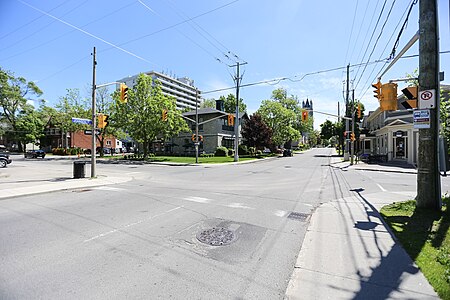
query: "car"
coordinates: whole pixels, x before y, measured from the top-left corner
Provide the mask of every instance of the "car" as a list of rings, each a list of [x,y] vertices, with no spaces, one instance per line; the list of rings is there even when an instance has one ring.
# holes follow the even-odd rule
[[[24,158],[36,158],[40,157],[45,158],[46,152],[42,150],[30,150],[26,152],[24,156],[26,157]]]
[[[5,167],[12,162],[8,153],[0,153],[0,168],[4,168]]]

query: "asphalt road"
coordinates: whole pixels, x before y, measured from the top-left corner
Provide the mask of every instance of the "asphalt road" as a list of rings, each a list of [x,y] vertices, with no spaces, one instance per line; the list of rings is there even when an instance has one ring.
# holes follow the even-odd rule
[[[303,241],[309,216],[320,203],[349,196],[356,189],[363,189],[368,192],[384,190],[401,191],[415,191],[416,175],[359,171],[348,172],[330,165],[331,149],[314,149],[288,158],[277,158],[250,164],[193,166],[123,165],[98,163],[97,174],[130,177],[129,181],[117,185],[64,191],[0,200],[0,299],[122,299],[126,298],[139,299],[282,299]],[[1,173],[11,185],[26,184],[26,180],[37,180],[42,177],[63,179],[71,176],[71,161],[27,160],[17,159],[11,167]]]

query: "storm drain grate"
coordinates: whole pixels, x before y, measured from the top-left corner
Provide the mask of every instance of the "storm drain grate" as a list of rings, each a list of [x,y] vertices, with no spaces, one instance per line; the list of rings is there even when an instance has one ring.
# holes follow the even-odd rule
[[[308,219],[309,214],[302,213],[296,212],[291,212],[288,216],[289,219],[299,220],[302,221],[306,221],[307,217]]]
[[[218,227],[220,228],[213,228],[205,230],[204,230],[198,234],[197,233],[197,238],[200,242],[213,246],[222,246],[230,244],[234,239],[235,235],[234,235],[233,231],[227,229],[222,227]]]

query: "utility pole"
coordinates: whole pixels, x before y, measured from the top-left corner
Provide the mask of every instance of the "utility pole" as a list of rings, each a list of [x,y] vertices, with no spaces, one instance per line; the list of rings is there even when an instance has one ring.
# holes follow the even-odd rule
[[[92,94],[92,135],[91,156],[91,178],[95,178],[96,176],[96,98],[95,100],[96,94],[96,63],[97,65],[96,58],[96,49],[94,46],[92,56],[93,54],[93,73]]]
[[[354,88],[352,91],[352,102],[351,106],[352,128],[352,134],[354,134],[355,130],[355,103],[354,92]],[[353,165],[354,161],[354,141],[352,138],[350,142],[351,146],[351,160],[350,164]]]
[[[350,119],[346,119],[346,123],[345,130],[346,133],[345,144],[344,161],[348,161],[349,159],[349,141],[348,137],[349,133],[349,120]],[[349,72],[350,64],[348,64],[347,67],[347,71],[346,90],[346,105],[345,116],[348,118],[350,117],[349,112]]]
[[[418,171],[417,180],[417,206],[422,208],[441,209],[441,186],[438,159],[439,115],[440,110],[439,79],[439,58],[438,35],[437,0],[419,0],[419,32],[420,36],[419,43],[419,87],[420,91],[429,90],[434,90],[436,106],[430,109],[430,129],[419,129]]]
[[[198,89],[196,89],[196,101],[195,106],[196,104],[196,120],[195,125],[196,123],[195,134],[195,142],[196,160],[196,164],[198,164],[198,158],[199,142],[198,133],[199,135],[198,114]]]
[[[237,68],[236,76],[233,78],[236,83],[236,104],[235,125],[235,150],[234,161],[237,162],[239,161],[238,149],[239,141],[239,87],[242,80],[242,78],[240,75],[240,65],[244,65],[248,63],[246,62],[243,63],[237,62],[236,65],[233,65],[229,67],[234,67],[236,66]]]

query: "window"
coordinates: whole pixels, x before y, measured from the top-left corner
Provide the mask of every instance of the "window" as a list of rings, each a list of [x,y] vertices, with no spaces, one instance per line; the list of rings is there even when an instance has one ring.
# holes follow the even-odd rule
[[[107,146],[111,146],[112,144],[111,140],[107,140],[106,143]]]

